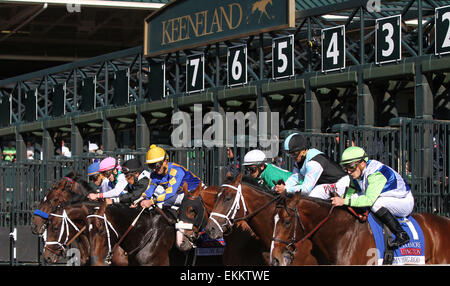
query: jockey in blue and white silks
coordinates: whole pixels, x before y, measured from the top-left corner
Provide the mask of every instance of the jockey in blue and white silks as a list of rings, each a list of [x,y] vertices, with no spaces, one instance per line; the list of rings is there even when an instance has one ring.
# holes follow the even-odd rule
[[[145,198],[141,203],[141,207],[147,208],[154,204],[162,203],[165,206],[180,205],[184,195],[183,190],[184,183],[187,183],[188,192],[194,190],[198,187],[202,187],[203,184],[197,176],[182,166],[169,161],[168,155],[164,149],[155,145],[151,145],[146,155],[146,162],[150,170],[152,170],[148,186],[143,196]]]
[[[281,193],[285,191],[288,193],[293,193],[300,192],[305,195],[329,200],[330,196],[331,185],[335,185],[336,192],[341,196],[343,195],[350,182],[350,178],[337,163],[333,161],[322,152],[313,148],[309,148],[306,138],[300,134],[294,133],[287,137],[284,144],[284,148],[295,161],[293,173],[285,183],[285,185],[276,185],[277,192]]]

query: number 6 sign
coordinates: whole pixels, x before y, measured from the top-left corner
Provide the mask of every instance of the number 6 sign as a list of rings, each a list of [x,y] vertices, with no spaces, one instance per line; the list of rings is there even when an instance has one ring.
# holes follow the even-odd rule
[[[341,25],[342,26],[338,26],[330,28],[322,29],[321,32],[322,52],[321,50],[322,58],[322,72],[337,70],[345,68],[345,26]]]
[[[237,46],[229,47],[227,54],[227,70],[228,86],[232,86],[239,85],[247,83],[247,45],[239,45]]]

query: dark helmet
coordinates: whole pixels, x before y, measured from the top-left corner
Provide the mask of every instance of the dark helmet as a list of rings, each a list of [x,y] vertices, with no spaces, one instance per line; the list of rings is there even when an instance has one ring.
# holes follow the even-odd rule
[[[285,139],[284,146],[284,150],[289,153],[293,152],[298,151],[309,148],[306,137],[298,133],[295,133],[290,135]]]

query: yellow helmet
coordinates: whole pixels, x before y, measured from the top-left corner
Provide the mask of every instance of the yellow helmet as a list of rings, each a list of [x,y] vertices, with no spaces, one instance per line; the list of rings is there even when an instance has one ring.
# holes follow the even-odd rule
[[[146,154],[146,164],[151,164],[165,160],[168,157],[165,150],[164,149],[153,144],[150,147]]]

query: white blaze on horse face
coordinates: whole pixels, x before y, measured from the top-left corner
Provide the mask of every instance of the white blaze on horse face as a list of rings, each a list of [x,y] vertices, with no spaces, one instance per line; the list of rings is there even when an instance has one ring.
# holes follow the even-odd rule
[[[47,199],[46,195],[43,199],[43,201],[44,203]]]
[[[177,230],[176,235],[176,241],[177,247],[181,247],[182,241],[183,243],[184,235],[184,230]]]
[[[273,236],[271,237],[275,237],[276,231],[276,226],[279,219],[279,217],[277,213],[274,217],[274,225]],[[271,243],[270,256],[270,261],[272,264],[272,258],[273,260],[272,253],[274,248],[274,244],[275,242],[273,239]]]

